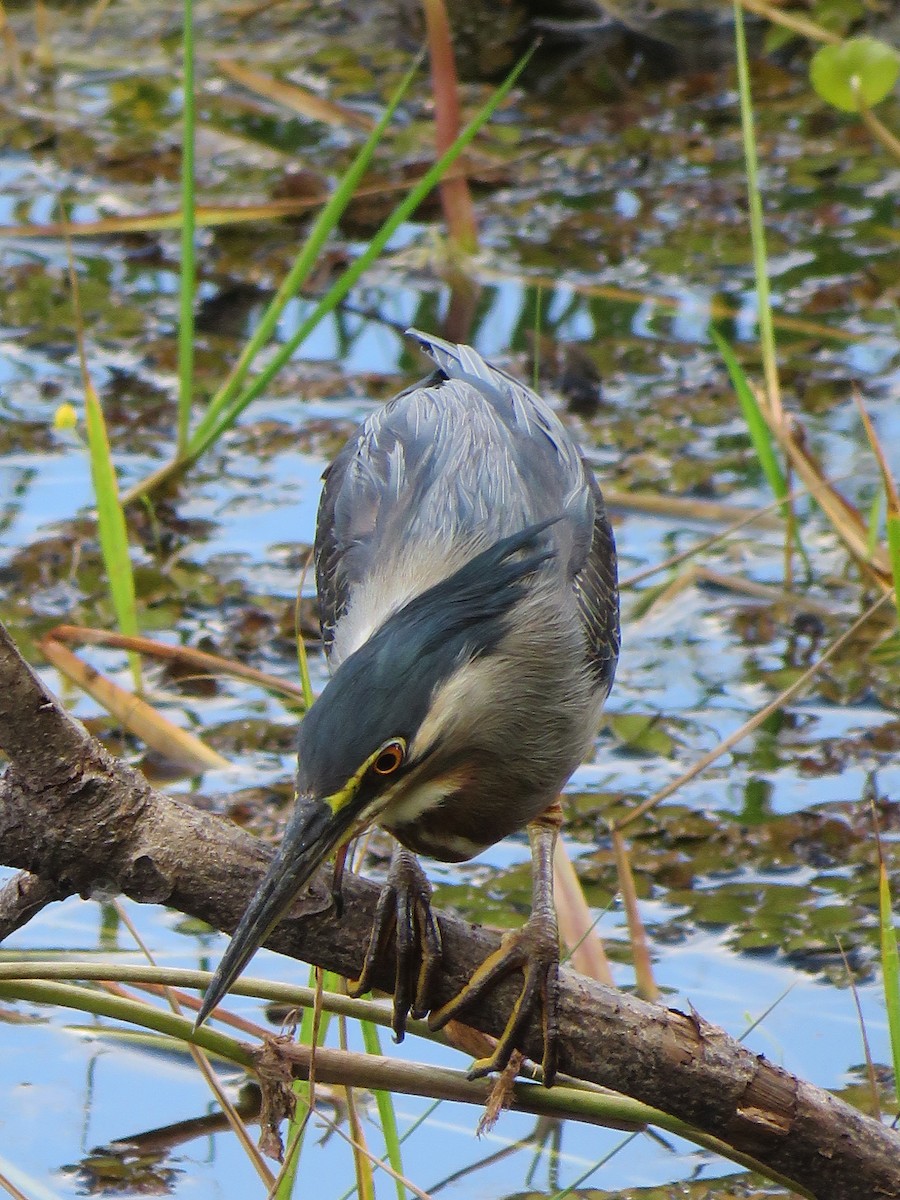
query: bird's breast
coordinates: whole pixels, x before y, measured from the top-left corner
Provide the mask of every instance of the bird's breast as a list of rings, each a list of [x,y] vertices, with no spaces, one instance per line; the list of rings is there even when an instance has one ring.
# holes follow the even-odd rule
[[[532,781],[522,776],[514,780],[507,767],[480,751],[443,775],[425,780],[388,804],[378,817],[379,824],[409,850],[445,862],[461,862],[471,859],[508,835],[522,828],[549,805],[556,795],[554,788],[537,790]]]
[[[424,822],[399,823],[384,827],[403,845],[416,854],[423,854],[438,861],[456,863],[472,859],[488,847],[495,839],[477,840],[459,831],[444,828],[443,822]]]

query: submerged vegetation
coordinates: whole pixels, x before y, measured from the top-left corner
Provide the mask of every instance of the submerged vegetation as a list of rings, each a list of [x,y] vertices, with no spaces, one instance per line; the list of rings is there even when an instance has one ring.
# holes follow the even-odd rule
[[[598,472],[617,524],[623,579],[625,653],[594,760],[577,773],[564,800],[573,873],[558,887],[564,936],[577,969],[674,1008],[694,1008],[764,1054],[887,1123],[898,1108],[900,993],[892,899],[900,888],[900,631],[900,350],[896,306],[897,53],[865,26],[876,5],[819,5],[799,15],[752,2],[697,16],[687,32],[525,18],[492,48],[450,4],[451,51],[442,1],[348,13],[329,3],[138,9],[116,1],[90,9],[19,8],[4,17],[7,86],[0,120],[8,153],[4,250],[0,616],[26,656],[104,744],[201,810],[213,808],[266,838],[277,837],[292,797],[294,727],[323,679],[307,570],[319,474],[362,413],[421,372],[401,334],[411,324],[479,345],[559,403]],[[385,1005],[347,999],[339,977],[312,970],[306,987],[246,978],[238,993],[277,1002],[298,1058],[321,1045],[287,1124],[244,1079],[266,1075],[259,1010],[235,999],[221,1026],[192,1035],[193,1013],[219,939],[200,921],[109,899],[98,881],[99,905],[70,898],[11,934],[0,954],[4,1088],[12,1098],[0,1181],[12,1195],[153,1192],[290,1196],[299,1171],[326,1195],[596,1193],[683,1194],[791,1193],[791,1172],[768,1171],[702,1130],[629,1099],[565,1086],[536,1097],[523,1085],[492,1133],[501,1149],[470,1142],[488,1088],[463,1080],[472,1041],[412,1038],[403,1058],[384,1055]],[[430,866],[438,903],[489,926],[518,925],[529,893],[524,848],[515,841],[457,869]],[[36,1079],[84,1122],[41,1139],[26,1092]],[[377,833],[358,853],[366,874],[383,872],[386,844]],[[266,971],[297,982],[297,964],[266,957]],[[69,1047],[65,1069],[50,1068],[52,1038]],[[710,59],[699,62],[685,48],[705,38]],[[263,1126],[263,1154],[244,1121]]]

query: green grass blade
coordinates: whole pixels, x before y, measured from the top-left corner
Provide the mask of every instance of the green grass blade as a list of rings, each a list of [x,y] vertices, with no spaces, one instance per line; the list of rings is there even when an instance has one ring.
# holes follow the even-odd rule
[[[375,261],[398,228],[415,210],[490,118],[512,88],[531,57],[530,51],[518,64],[467,126],[450,149],[443,154],[407,195],[381,227],[365,250],[331,287],[294,334],[275,354],[265,368],[244,391],[223,409],[215,423],[204,422],[196,431],[189,448],[191,459],[199,456],[233,425],[238,416],[267,385],[324,317],[334,310],[368,268]]]
[[[886,498],[883,490],[878,490],[875,494],[870,507],[868,521],[867,544],[868,555],[872,556],[878,544],[878,536],[883,512],[885,508]],[[894,578],[897,578],[896,571],[894,571]]]
[[[85,401],[85,419],[91,476],[98,518],[98,532],[110,595],[120,632],[128,636],[137,636],[139,632],[137,619],[135,590],[124,511],[120,499],[117,476],[113,462],[102,406],[89,374],[83,336],[84,325],[81,307],[79,286],[71,251],[71,244],[67,238],[68,265],[79,362]],[[141,668],[138,654],[129,653],[129,663],[136,692],[141,690]],[[56,420],[60,421],[63,415],[58,410]],[[72,420],[69,412],[65,420]]]
[[[741,365],[729,344],[715,328],[710,328],[710,335],[721,355],[727,369],[741,408],[755,452],[771,489],[777,499],[782,500],[786,498],[789,490],[786,479],[776,454],[774,439],[756,398]]]
[[[757,296],[758,318],[764,374],[768,398],[775,414],[780,415],[780,398],[775,353],[775,343],[768,275],[765,234],[748,60],[741,0],[734,0],[735,41],[739,98],[748,195],[749,215]]]
[[[194,342],[194,303],[196,282],[195,211],[195,95],[193,17],[193,0],[184,0],[183,25],[183,99],[181,178],[181,240],[180,307],[178,338],[178,368],[179,386],[177,432],[177,454],[185,453],[188,442],[193,386]]]
[[[107,574],[110,593],[120,632],[135,637],[139,633],[133,572],[130,557],[126,523],[119,497],[118,483],[110,449],[106,426],[100,401],[90,381],[85,374],[84,381],[86,422],[91,475],[98,517],[98,530],[102,554]],[[136,691],[141,689],[141,676],[138,656],[130,653],[129,658]]]
[[[403,1175],[403,1168],[399,1134],[392,1095],[389,1091],[376,1090],[374,1094],[379,1115],[388,1161],[398,1177]],[[360,1026],[366,1052],[371,1055],[382,1056],[382,1050],[378,1028],[370,1021],[361,1021]],[[406,1200],[406,1189],[400,1179],[395,1177],[398,1200]]]
[[[888,1020],[896,1094],[900,1103],[900,958],[896,931],[894,927],[893,911],[886,867],[879,852],[879,900],[881,957],[883,981]]]
[[[418,58],[404,77],[378,122],[344,175],[335,191],[318,215],[297,258],[282,282],[225,383],[212,398],[191,440],[189,453],[194,453],[194,446],[203,442],[207,433],[218,426],[222,412],[226,411],[244,380],[256,356],[272,337],[286,305],[299,291],[310,274],[321,252],[354,194],[388,125],[411,84],[420,65]]]
[[[813,578],[812,566],[796,526],[796,521],[789,499],[789,487],[777,455],[775,440],[742,367],[730,345],[714,327],[710,327],[710,336],[721,354],[739,402],[757,458],[775,498],[784,502],[781,510],[806,569],[808,577]]]
[[[309,671],[308,658],[302,632],[298,629],[296,636],[298,663],[298,667],[304,699],[307,712],[312,704],[314,699]]]
[[[900,513],[888,513],[886,520],[887,541],[893,581],[895,604],[897,609],[898,625],[900,627]]]
[[[314,554],[311,552],[305,565],[298,588],[295,610],[294,630],[297,650],[298,666],[306,712],[312,706],[314,698],[309,670],[308,658],[301,625],[300,608],[303,587],[310,567],[313,563]]]
[[[255,1060],[250,1047],[216,1029],[205,1027],[195,1030],[192,1020],[145,1002],[113,995],[94,988],[64,983],[20,979],[0,981],[0,997],[69,1008],[148,1029],[186,1043],[193,1043],[209,1053],[216,1055],[251,1072],[255,1072]]]

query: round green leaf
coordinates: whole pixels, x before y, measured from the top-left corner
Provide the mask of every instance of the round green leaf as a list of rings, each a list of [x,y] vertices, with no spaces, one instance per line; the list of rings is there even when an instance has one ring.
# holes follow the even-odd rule
[[[810,76],[813,87],[824,100],[845,112],[859,112],[861,99],[867,108],[876,105],[888,95],[894,86],[900,73],[900,54],[888,44],[870,37],[857,37],[835,45],[824,46],[814,54],[810,67]]]

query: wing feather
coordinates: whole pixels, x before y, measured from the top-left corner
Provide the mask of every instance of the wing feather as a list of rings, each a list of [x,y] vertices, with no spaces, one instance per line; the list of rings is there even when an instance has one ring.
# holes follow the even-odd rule
[[[614,541],[599,488],[577,447],[552,409],[531,390],[485,361],[475,350],[410,330],[437,363],[438,371],[370,415],[326,471],[317,524],[315,559],[322,632],[327,654],[333,649],[336,628],[349,608],[351,593],[378,568],[385,578],[409,556],[435,557],[447,548],[447,574],[459,567],[449,550],[468,543],[471,557],[488,544],[564,512],[569,518],[551,530],[557,553],[567,563],[585,633],[588,665],[599,689],[610,690],[618,652],[618,606]]]
[[[591,545],[583,566],[575,575],[574,584],[579,610],[587,641],[587,652],[589,667],[598,689],[605,696],[609,694],[615,675],[620,646],[619,601],[615,542],[600,488],[589,465],[584,463],[585,478],[594,500],[595,512]]]

